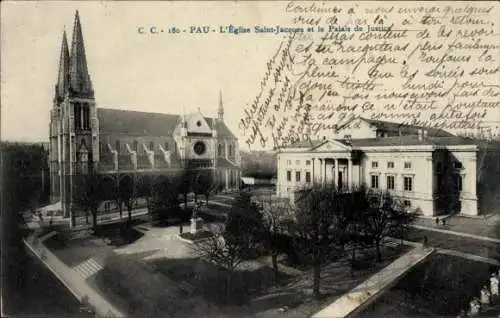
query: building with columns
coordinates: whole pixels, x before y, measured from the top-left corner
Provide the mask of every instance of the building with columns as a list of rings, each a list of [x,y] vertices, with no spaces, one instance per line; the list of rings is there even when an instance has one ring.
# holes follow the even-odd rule
[[[454,136],[444,131],[381,121],[369,120],[358,116],[339,128],[330,136],[326,136],[321,140],[296,142],[280,150],[278,154],[278,173],[277,192],[278,196],[294,199],[295,191],[313,184],[333,184],[340,188],[345,188],[361,186],[390,192],[404,204],[407,209],[429,216],[452,213],[460,213],[466,215],[478,215],[476,184],[478,147],[471,139]]]
[[[240,159],[238,141],[224,121],[224,110],[221,92],[216,117],[205,117],[200,110],[189,114],[171,114],[140,112],[98,107],[95,97],[87,62],[80,18],[77,10],[75,17],[71,45],[69,49],[65,32],[63,32],[58,74],[53,105],[50,114],[50,131],[49,156],[51,195],[53,202],[61,201],[64,213],[67,217],[74,208],[75,179],[87,175],[91,169],[104,176],[108,182],[119,184],[124,180],[132,180],[140,175],[171,176],[187,169],[193,171],[204,171],[213,174],[214,190],[233,190],[239,188],[240,172]]]

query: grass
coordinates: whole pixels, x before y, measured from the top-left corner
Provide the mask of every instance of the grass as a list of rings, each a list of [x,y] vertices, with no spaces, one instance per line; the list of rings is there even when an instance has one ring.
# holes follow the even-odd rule
[[[241,305],[247,303],[253,298],[262,294],[273,285],[273,274],[272,269],[266,266],[262,266],[252,269],[241,269],[230,274],[224,269],[208,261],[198,258],[187,258],[183,259],[165,259],[153,261],[156,270],[175,281],[184,283],[193,287],[195,292],[200,295],[206,300],[220,306]],[[281,272],[279,283],[286,283],[291,277]]]
[[[485,263],[477,262],[452,256],[440,254],[433,254],[423,263],[412,270],[394,287],[377,300],[374,304],[361,313],[358,317],[374,317],[419,316],[433,317],[454,316],[467,306],[472,297],[479,296],[479,291],[485,284],[489,284],[490,270],[490,265]]]

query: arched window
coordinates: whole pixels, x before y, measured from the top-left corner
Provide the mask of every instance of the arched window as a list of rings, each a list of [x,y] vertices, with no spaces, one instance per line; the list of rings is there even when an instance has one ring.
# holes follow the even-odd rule
[[[232,155],[232,145],[229,145],[228,152],[228,156],[231,157]]]
[[[167,151],[169,150],[169,146],[168,142],[165,142],[164,146],[164,150]]]
[[[154,151],[154,142],[152,141],[150,141],[149,145],[149,149],[150,151]]]
[[[120,141],[118,140],[116,140],[115,145],[115,149],[119,154],[120,152]]]
[[[224,145],[220,144],[218,146],[218,156],[223,156],[223,146]]]
[[[136,153],[138,150],[138,142],[139,141],[135,140],[133,142],[133,149]]]

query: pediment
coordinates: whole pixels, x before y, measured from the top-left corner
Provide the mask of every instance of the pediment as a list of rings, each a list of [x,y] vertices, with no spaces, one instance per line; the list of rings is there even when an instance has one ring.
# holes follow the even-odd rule
[[[352,148],[350,146],[346,145],[341,142],[334,140],[328,140],[323,143],[318,145],[310,150],[314,152],[334,152],[351,151]]]
[[[200,112],[199,112],[191,114],[186,117],[187,125],[187,129],[188,133],[206,134],[210,134],[212,133],[212,129],[211,128],[203,116]]]

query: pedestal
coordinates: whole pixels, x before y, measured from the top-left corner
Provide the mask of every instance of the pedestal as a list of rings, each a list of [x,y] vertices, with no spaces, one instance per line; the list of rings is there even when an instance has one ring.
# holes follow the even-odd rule
[[[203,227],[202,226],[203,219],[199,218],[193,218],[191,219],[191,223],[190,230],[191,234],[196,234],[198,230],[199,230]]]

